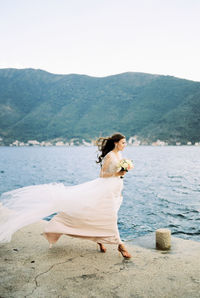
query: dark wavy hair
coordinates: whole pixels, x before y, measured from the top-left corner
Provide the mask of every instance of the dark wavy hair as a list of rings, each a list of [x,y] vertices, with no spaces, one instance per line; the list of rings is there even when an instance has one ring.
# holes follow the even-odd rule
[[[125,138],[125,136],[120,133],[116,133],[109,137],[101,137],[97,139],[96,143],[98,147],[98,150],[102,153],[99,155],[97,155],[98,161],[96,161],[96,163],[100,163],[101,167],[102,165],[102,161],[106,154],[112,150],[114,149],[115,145],[114,143],[117,142],[121,141],[120,140]]]

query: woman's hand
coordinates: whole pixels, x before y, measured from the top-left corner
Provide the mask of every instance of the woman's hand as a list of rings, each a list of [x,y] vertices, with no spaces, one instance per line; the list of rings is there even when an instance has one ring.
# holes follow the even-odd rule
[[[120,170],[122,171],[116,172],[116,176],[123,176],[128,172],[126,171]]]

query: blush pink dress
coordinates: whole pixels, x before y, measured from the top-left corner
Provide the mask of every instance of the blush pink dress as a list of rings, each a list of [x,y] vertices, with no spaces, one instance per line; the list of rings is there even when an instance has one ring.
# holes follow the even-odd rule
[[[66,186],[62,183],[56,183],[28,186],[5,193],[1,195],[2,203],[0,206],[0,242],[10,242],[13,233],[22,227],[35,222],[53,213],[58,212],[50,221],[46,223],[43,234],[46,239],[51,243],[55,243],[59,239],[61,235],[68,235],[91,240],[97,242],[113,244],[118,244],[122,243],[119,233],[117,223],[118,215],[118,211],[122,202],[123,179],[118,176],[113,176],[106,178],[100,177],[90,181],[73,186]],[[109,159],[109,165],[106,170],[107,173],[114,174],[118,169],[118,165],[119,159],[112,150],[104,158],[103,163]]]

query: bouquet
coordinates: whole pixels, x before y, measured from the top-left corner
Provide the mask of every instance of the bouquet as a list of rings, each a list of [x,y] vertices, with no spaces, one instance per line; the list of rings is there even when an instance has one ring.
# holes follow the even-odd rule
[[[128,170],[132,169],[134,167],[132,161],[133,160],[123,159],[121,160],[120,161],[118,165],[118,171],[124,171],[128,172]],[[120,178],[124,178],[124,176],[120,176]]]

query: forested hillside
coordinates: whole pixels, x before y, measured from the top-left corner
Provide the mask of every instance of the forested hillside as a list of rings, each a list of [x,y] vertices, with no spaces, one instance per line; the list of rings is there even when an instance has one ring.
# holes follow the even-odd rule
[[[126,73],[100,78],[74,74],[68,75],[58,75],[35,69],[0,69],[0,135],[6,144],[16,139],[23,141],[34,139],[39,141],[60,138],[70,139],[74,137],[89,140],[100,135],[108,135],[116,131],[120,131],[128,137],[137,135],[142,139],[153,141],[160,139],[172,143],[178,141],[183,143],[188,141],[195,142],[200,142],[200,83],[168,76],[154,75],[142,73]]]

